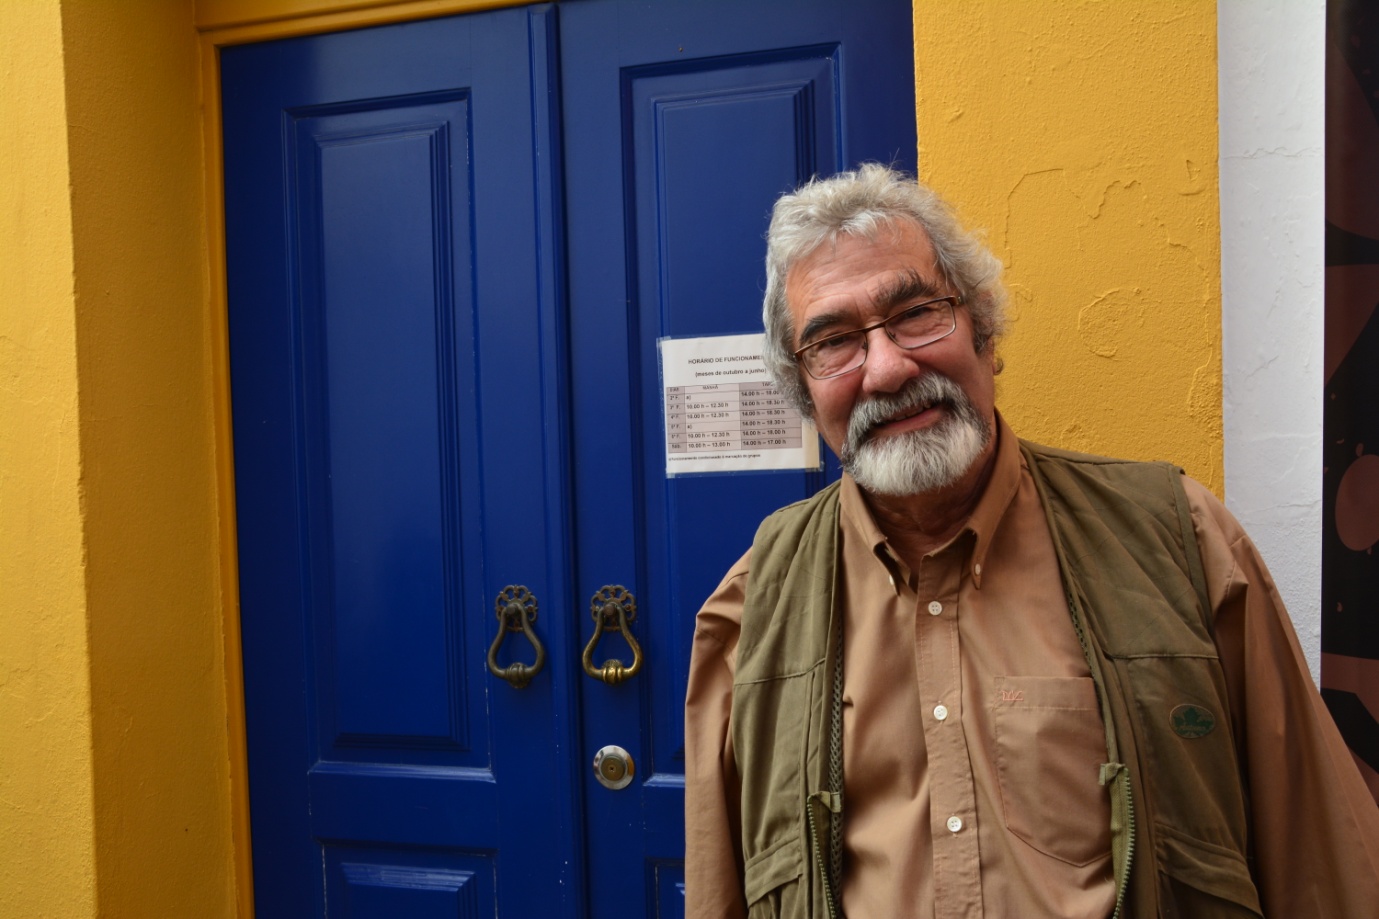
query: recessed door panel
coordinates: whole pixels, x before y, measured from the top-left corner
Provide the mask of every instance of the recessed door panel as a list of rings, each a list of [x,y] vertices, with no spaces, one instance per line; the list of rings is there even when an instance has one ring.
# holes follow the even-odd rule
[[[392,851],[330,846],[326,848],[325,865],[328,902],[335,904],[337,914],[355,919],[476,919],[494,915],[494,866],[490,860],[435,852],[419,851],[402,860]]]
[[[301,363],[305,380],[304,449],[316,680],[314,702],[322,754],[330,759],[488,766],[486,736],[474,748],[471,725],[485,726],[483,668],[465,649],[482,645],[481,529],[466,508],[477,507],[479,413],[473,383],[475,346],[472,316],[467,98],[440,101],[400,99],[347,112],[292,112],[290,160],[297,163],[293,190],[302,291]]]
[[[683,696],[688,664],[684,636],[692,633],[696,610],[732,560],[748,546],[755,523],[743,508],[755,506],[764,512],[807,496],[824,483],[822,472],[667,477],[656,343],[660,338],[711,335],[750,330],[759,325],[763,219],[776,195],[816,172],[836,170],[839,114],[834,78],[837,47],[785,49],[636,68],[624,73],[628,106],[626,128],[633,140],[629,191],[636,204],[636,232],[630,254],[637,280],[640,379],[643,481],[656,486],[646,503],[643,530],[665,536],[648,538],[646,604],[656,614],[643,620],[655,666],[650,682],[651,774],[677,776],[683,772]],[[716,534],[711,549],[690,534]]]

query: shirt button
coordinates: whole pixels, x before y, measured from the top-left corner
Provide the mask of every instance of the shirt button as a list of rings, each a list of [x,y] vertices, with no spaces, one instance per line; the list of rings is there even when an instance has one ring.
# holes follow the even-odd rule
[[[931,601],[927,608],[930,615],[937,616],[942,613],[943,607],[939,601]]]
[[[961,818],[955,815],[948,818],[946,823],[947,827],[951,832],[956,833],[962,830],[964,824]]]
[[[982,572],[982,568],[981,564],[976,564],[974,567],[974,572],[976,576],[980,577]]]
[[[936,719],[940,721],[946,720],[949,713],[945,705],[939,704],[933,709],[933,714]]]

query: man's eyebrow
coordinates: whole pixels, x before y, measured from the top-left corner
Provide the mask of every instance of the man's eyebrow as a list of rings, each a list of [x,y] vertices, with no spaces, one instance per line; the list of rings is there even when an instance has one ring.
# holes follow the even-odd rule
[[[925,279],[916,271],[912,269],[890,280],[873,294],[873,303],[880,307],[892,307],[908,301],[940,297],[940,289]]]
[[[853,317],[849,314],[834,312],[828,312],[815,315],[805,324],[798,342],[804,344],[812,343],[819,334],[825,330],[836,329],[847,332],[847,328],[837,329]]]

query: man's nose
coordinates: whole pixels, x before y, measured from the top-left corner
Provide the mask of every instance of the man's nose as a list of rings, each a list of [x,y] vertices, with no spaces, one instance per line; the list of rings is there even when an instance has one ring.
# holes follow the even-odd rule
[[[862,369],[864,391],[871,393],[888,393],[896,391],[907,382],[921,374],[920,367],[914,357],[915,352],[902,348],[889,338],[882,327],[867,333],[868,354]]]

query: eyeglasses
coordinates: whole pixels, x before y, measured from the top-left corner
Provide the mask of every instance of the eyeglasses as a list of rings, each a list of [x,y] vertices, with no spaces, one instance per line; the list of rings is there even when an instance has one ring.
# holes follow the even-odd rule
[[[952,334],[956,329],[955,308],[963,302],[962,296],[949,296],[922,302],[906,308],[882,321],[869,326],[829,336],[795,351],[793,355],[810,376],[817,380],[831,379],[862,368],[867,356],[869,332],[882,327],[890,340],[903,349],[912,350],[934,343]]]

